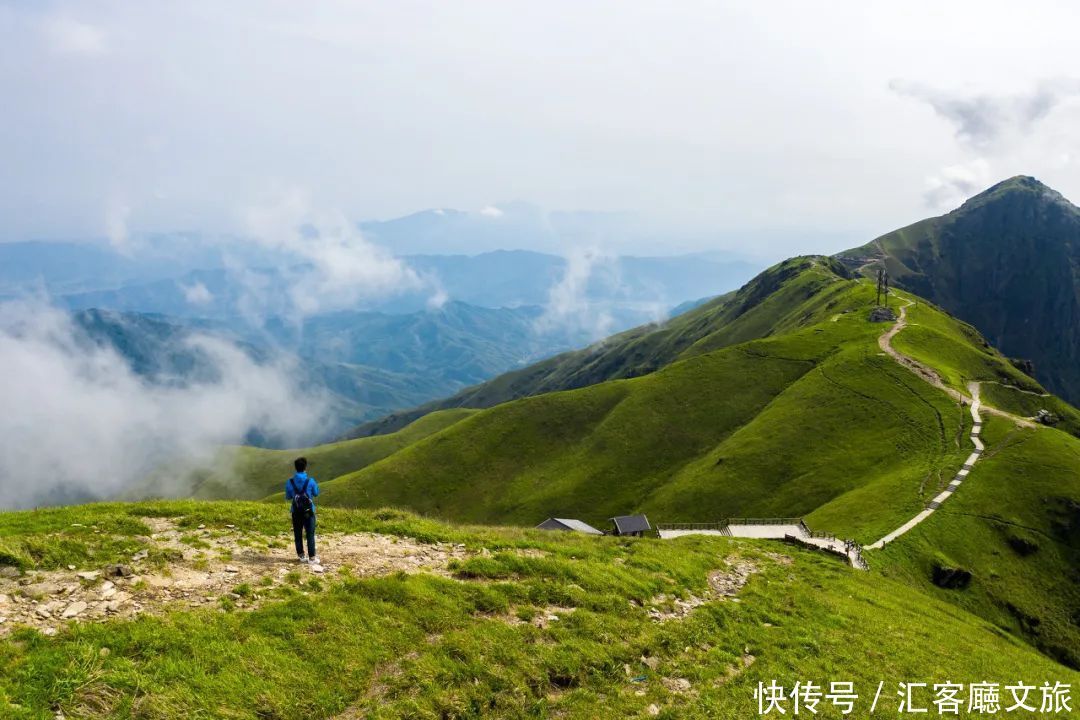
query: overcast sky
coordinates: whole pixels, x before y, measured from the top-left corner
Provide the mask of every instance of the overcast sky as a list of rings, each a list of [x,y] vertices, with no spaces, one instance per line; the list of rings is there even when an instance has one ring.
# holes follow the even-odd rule
[[[632,211],[663,225],[699,231],[700,249],[769,242],[771,254],[838,250],[956,204],[963,196],[1015,173],[1034,174],[1075,201],[1080,199],[1080,5],[1067,2],[711,2],[438,2],[152,1],[0,2],[0,240],[102,235],[124,231],[237,231],[248,208],[301,192],[320,208],[354,219],[387,218],[430,207],[472,209],[522,199],[548,208]]]

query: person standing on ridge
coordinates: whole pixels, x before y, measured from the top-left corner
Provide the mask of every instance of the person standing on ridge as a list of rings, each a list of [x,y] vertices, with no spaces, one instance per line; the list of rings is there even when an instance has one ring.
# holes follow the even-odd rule
[[[285,492],[286,500],[290,502],[296,552],[300,562],[319,564],[319,559],[316,553],[315,538],[315,506],[313,498],[319,495],[318,483],[306,473],[307,461],[303,456],[293,461],[296,472],[286,483]],[[304,552],[304,538],[306,534],[307,556]]]

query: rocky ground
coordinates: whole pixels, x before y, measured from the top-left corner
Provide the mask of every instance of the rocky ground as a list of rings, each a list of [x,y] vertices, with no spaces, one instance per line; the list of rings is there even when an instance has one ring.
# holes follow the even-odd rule
[[[185,605],[193,607],[229,604],[241,608],[253,608],[284,583],[302,586],[304,580],[330,573],[347,573],[357,577],[386,575],[397,572],[428,572],[449,575],[448,562],[469,556],[463,545],[426,544],[407,538],[373,534],[319,535],[318,544],[321,564],[300,564],[296,559],[290,531],[273,537],[245,533],[235,528],[182,530],[166,518],[143,518],[154,533],[142,539],[144,547],[126,563],[99,568],[68,567],[65,571],[36,571],[24,574],[11,567],[0,568],[0,637],[20,626],[32,626],[47,635],[54,635],[62,624],[76,622],[103,622],[112,617],[130,617]],[[150,560],[164,555],[170,558],[167,564]]]

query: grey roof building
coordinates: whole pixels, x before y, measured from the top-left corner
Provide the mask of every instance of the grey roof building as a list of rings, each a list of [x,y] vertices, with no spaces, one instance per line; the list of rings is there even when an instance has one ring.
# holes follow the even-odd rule
[[[644,514],[638,515],[620,516],[610,519],[614,526],[614,533],[617,535],[633,535],[640,536],[644,533],[652,530],[648,520]]]
[[[603,532],[579,520],[562,518],[550,518],[535,526],[539,529],[567,531],[573,531],[596,535],[603,535]]]

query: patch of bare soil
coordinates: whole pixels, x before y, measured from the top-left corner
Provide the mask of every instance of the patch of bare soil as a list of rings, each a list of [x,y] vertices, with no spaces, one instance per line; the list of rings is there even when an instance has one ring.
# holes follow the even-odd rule
[[[125,564],[92,570],[50,571],[0,577],[0,637],[20,626],[32,626],[47,635],[54,635],[62,625],[75,622],[103,622],[113,617],[126,618],[183,607],[212,606],[226,599],[237,608],[256,608],[277,586],[298,581],[293,572],[313,578],[332,572],[346,572],[356,577],[382,576],[398,572],[424,572],[449,576],[448,563],[453,559],[465,559],[468,555],[463,545],[424,544],[412,539],[368,533],[319,535],[320,565],[299,563],[295,557],[291,532],[272,537],[246,534],[232,527],[222,531],[205,529],[180,530],[167,518],[145,518],[153,532],[142,549]],[[164,550],[175,558],[162,568],[148,562],[149,549]]]
[[[700,606],[712,601],[734,598],[745,585],[753,574],[759,571],[758,566],[752,561],[727,558],[727,569],[712,571],[708,577],[708,592],[702,597],[691,595],[684,599],[663,594],[656,596],[651,600],[648,614],[651,619],[657,622],[664,622],[683,619]]]

